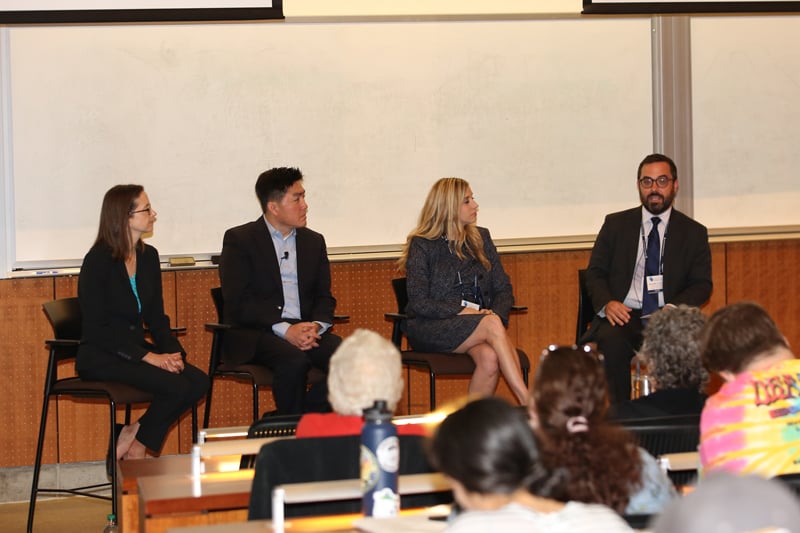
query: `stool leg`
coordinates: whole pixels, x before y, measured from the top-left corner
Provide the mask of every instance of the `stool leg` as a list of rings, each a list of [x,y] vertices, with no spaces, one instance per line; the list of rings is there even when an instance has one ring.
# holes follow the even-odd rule
[[[49,395],[45,394],[43,403],[35,461],[33,475],[31,493],[28,512],[27,527],[27,532],[30,533],[32,532],[36,502],[38,493],[38,486],[41,466],[45,432],[49,403]]]
[[[115,430],[116,422],[116,405],[115,401],[109,398],[110,412],[110,417],[109,419],[111,431],[112,453],[111,484],[111,490],[112,512],[115,516],[119,517],[117,503],[117,466],[118,462],[116,458],[117,440],[117,435]],[[129,424],[130,420],[130,404],[126,404],[126,424]]]
[[[258,387],[254,378],[252,383],[253,395],[253,422],[259,421],[259,416],[258,412],[259,408]]]
[[[210,414],[212,397],[214,378],[211,374],[209,381],[209,387],[206,396],[206,402],[204,415],[203,428],[205,429],[209,427]]]
[[[434,411],[436,408],[436,396],[435,379],[435,375],[433,370],[429,370],[430,395],[430,411]]]

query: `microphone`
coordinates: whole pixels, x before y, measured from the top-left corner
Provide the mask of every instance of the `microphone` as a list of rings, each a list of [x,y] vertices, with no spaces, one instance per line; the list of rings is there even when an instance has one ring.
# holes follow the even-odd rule
[[[282,257],[281,256],[281,260],[285,260],[289,258],[289,251],[287,250],[288,251],[284,251],[284,253]]]

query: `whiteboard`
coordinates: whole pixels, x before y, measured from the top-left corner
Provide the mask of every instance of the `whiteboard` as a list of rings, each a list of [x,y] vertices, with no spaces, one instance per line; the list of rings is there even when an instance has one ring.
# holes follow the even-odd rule
[[[800,142],[800,50],[797,37],[800,32],[800,16],[777,17],[721,18],[692,18],[692,55],[694,147],[694,215],[710,228],[793,225],[800,223],[800,180],[797,175],[797,153]]]
[[[310,208],[308,226],[324,233],[332,250],[391,247],[406,241],[430,185],[441,176],[459,176],[469,180],[481,208],[478,222],[490,228],[495,239],[595,234],[606,213],[638,203],[634,181],[637,162],[653,148],[649,19],[569,20],[299,23],[12,28],[9,32],[11,170],[14,216],[9,232],[14,267],[79,261],[94,240],[102,194],[116,183],[142,183],[159,215],[151,243],[164,255],[201,255],[219,252],[224,229],[255,219],[261,213],[252,189],[259,172],[274,166],[299,166],[304,173]]]

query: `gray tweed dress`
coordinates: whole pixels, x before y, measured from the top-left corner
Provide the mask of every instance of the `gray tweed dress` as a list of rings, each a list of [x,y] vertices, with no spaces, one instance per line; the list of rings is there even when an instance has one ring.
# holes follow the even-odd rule
[[[410,317],[406,324],[409,343],[414,349],[422,351],[447,352],[453,351],[473,332],[484,315],[471,314],[457,315],[463,308],[461,304],[463,298],[474,300],[474,288],[477,284],[485,307],[493,310],[507,326],[509,311],[514,302],[510,280],[503,268],[488,230],[478,226],[484,243],[484,251],[492,267],[490,271],[486,270],[479,261],[470,257],[460,260],[456,254],[451,252],[446,240],[442,238],[431,240],[419,237],[413,238],[409,246],[406,270],[409,301],[406,311]]]

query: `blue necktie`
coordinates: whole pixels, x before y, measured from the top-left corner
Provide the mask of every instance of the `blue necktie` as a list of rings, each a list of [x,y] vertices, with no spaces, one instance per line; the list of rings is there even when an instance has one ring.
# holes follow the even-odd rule
[[[648,293],[647,282],[647,276],[657,275],[660,274],[660,240],[658,232],[658,225],[661,221],[659,217],[651,217],[652,228],[648,236],[646,254],[644,274],[644,284],[642,302],[642,316],[651,314],[659,309],[658,292]]]

